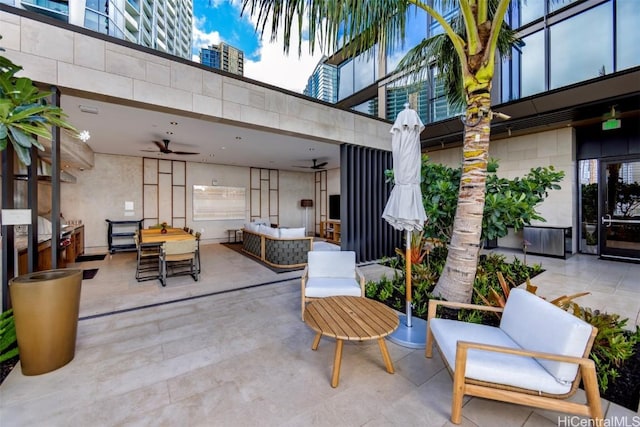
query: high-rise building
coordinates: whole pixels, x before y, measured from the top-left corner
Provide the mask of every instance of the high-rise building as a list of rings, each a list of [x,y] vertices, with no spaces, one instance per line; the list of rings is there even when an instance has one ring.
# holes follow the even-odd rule
[[[309,77],[307,85],[303,92],[305,95],[328,102],[333,103],[337,102],[337,67],[325,62],[327,58],[323,57],[316,66],[311,76]]]
[[[191,58],[193,15],[193,0],[109,0],[105,1],[97,0],[46,1],[32,0],[0,0],[0,2],[23,9],[39,13],[79,26],[187,59]]]
[[[200,53],[200,63],[203,65],[243,76],[244,60],[244,52],[238,49],[225,43],[221,43],[217,45],[212,45],[207,48],[201,48]]]

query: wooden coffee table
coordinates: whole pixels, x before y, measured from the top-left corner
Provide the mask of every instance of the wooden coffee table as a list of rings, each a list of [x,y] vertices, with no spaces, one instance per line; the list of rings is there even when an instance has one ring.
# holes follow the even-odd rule
[[[312,300],[305,309],[304,319],[305,323],[317,332],[312,345],[312,350],[317,350],[321,336],[336,338],[336,344],[331,384],[333,388],[338,387],[343,345],[344,340],[355,341],[361,341],[377,339],[387,372],[394,373],[394,368],[385,343],[384,337],[392,333],[399,325],[399,317],[393,310],[381,303],[367,298],[350,296],[336,296]]]

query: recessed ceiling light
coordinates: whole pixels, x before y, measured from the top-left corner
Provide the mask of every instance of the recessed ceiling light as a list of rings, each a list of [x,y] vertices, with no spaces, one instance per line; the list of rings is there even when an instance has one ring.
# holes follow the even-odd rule
[[[226,150],[226,147],[221,147],[222,150]]]

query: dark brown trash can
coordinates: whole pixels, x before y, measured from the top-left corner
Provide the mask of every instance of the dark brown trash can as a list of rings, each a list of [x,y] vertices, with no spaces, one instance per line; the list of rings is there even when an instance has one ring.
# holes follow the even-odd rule
[[[81,286],[82,282],[82,269],[56,269],[30,273],[10,279],[9,287],[14,316],[21,367],[23,375],[37,375],[49,372],[64,366],[74,358],[76,341]]]

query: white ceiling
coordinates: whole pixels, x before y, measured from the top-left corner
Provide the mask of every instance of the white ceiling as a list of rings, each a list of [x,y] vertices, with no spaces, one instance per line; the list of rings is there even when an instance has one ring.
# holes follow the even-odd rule
[[[60,97],[62,110],[67,114],[69,122],[80,131],[88,130],[91,136],[87,143],[95,153],[112,154],[142,157],[157,157],[165,159],[190,161],[206,163],[307,172],[311,172],[312,159],[317,159],[318,163],[327,162],[326,169],[339,168],[339,145],[302,138],[181,115],[168,111],[154,111],[145,107],[122,105],[100,100],[64,94]],[[153,141],[170,139],[169,149],[176,151],[197,152],[197,155],[161,154]],[[82,112],[87,107],[98,114]]]

